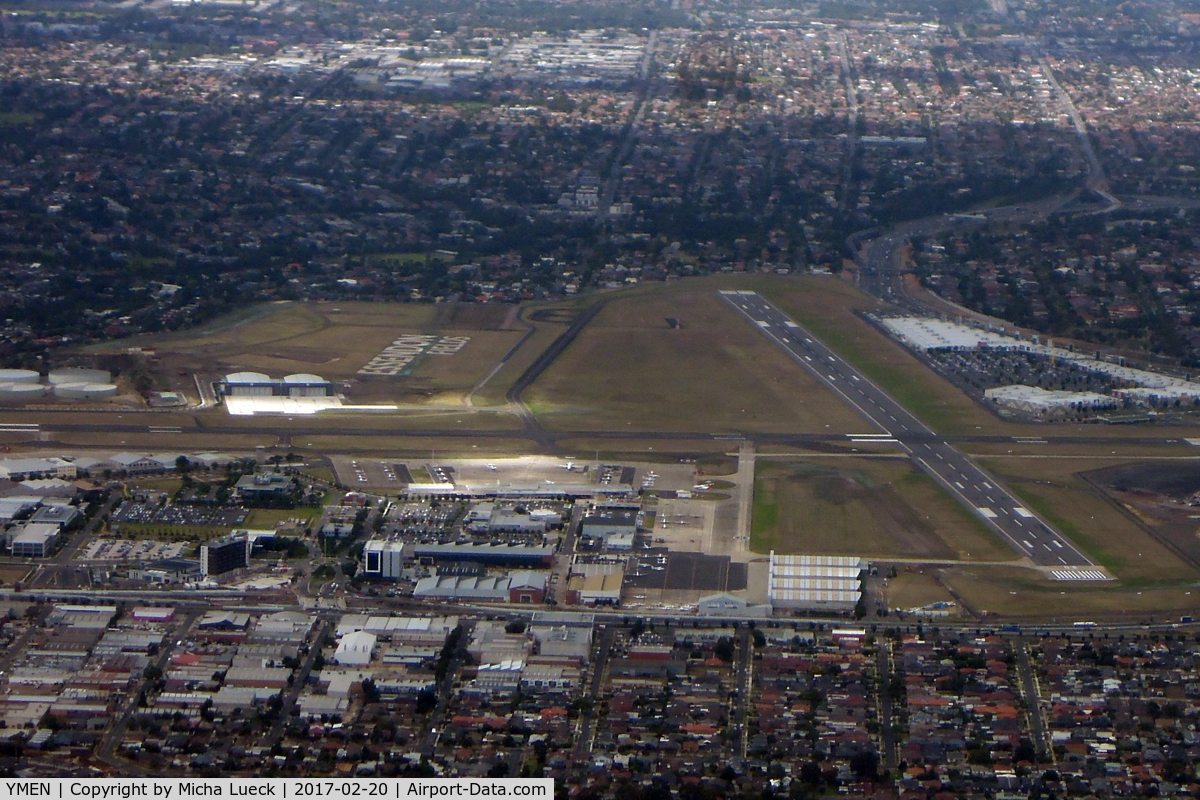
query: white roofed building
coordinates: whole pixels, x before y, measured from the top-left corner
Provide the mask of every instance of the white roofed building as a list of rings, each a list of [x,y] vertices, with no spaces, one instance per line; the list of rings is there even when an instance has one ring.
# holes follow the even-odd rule
[[[1118,408],[1122,403],[1117,397],[1091,392],[1053,391],[1026,385],[1015,384],[984,390],[984,396],[996,406],[1043,418],[1066,417],[1085,411]]]
[[[77,477],[77,466],[72,462],[64,459],[52,457],[51,458],[0,459],[0,479],[18,481],[41,478],[52,478],[73,479]]]
[[[476,677],[466,686],[465,691],[469,693],[487,694],[493,696],[506,697],[516,693],[520,686],[524,665],[524,661],[508,659],[494,663],[482,664],[478,669]]]
[[[11,544],[11,552],[14,557],[23,558],[44,558],[51,554],[56,546],[61,529],[59,525],[52,523],[26,523],[13,538]]]
[[[1019,335],[930,317],[902,316],[878,318],[879,324],[897,339],[912,349],[923,352],[938,351],[1007,350],[1035,354],[1097,374],[1105,375],[1134,386],[1116,390],[1114,394],[1154,405],[1176,403],[1194,404],[1200,401],[1200,383],[1187,379],[1127,366],[1122,358],[1114,356],[1102,357],[1099,352],[1088,354],[1057,346],[1048,341],[1024,340]]]
[[[302,373],[290,374],[279,380],[263,373],[253,372],[238,372],[226,375],[218,384],[218,390],[223,396],[234,397],[324,397],[336,395],[336,390],[334,384],[318,375]]]
[[[772,608],[847,611],[853,610],[862,596],[861,576],[867,564],[858,557],[796,555],[776,555],[773,550],[770,555],[767,598]]]
[[[337,664],[344,666],[366,666],[370,664],[377,641],[377,637],[372,633],[365,631],[357,631],[343,636],[339,643],[334,659]]]

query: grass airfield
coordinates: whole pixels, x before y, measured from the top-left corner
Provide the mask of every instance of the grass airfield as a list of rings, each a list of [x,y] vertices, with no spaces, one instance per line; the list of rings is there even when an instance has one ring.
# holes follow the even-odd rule
[[[126,411],[0,412],[3,422],[70,422],[95,428],[52,434],[64,448],[205,449],[249,444],[329,454],[393,457],[438,453],[463,457],[544,453],[651,464],[735,453],[739,434],[849,434],[865,429],[862,420],[718,299],[718,288],[759,290],[943,434],[1077,437],[1078,444],[972,443],[964,449],[1118,578],[1106,584],[1063,584],[1027,567],[973,516],[888,447],[759,445],[752,550],[862,555],[902,565],[888,598],[898,608],[952,599],[977,614],[1036,615],[1052,607],[1056,613],[1119,618],[1195,608],[1200,577],[1194,568],[1079,476],[1087,470],[1161,458],[1193,461],[1200,452],[1188,445],[1114,444],[1087,441],[1099,433],[1110,439],[1191,438],[1200,432],[1189,428],[1016,423],[995,417],[857,315],[879,304],[839,278],[723,275],[603,292],[574,300],[517,307],[438,304],[280,303],[244,310],[196,331],[110,343],[103,350],[138,346],[153,350],[162,379],[195,394],[192,373],[214,376],[244,368],[280,375],[308,371],[348,385],[349,402],[398,402],[398,414],[231,418],[220,409],[140,415]],[[425,357],[407,376],[365,380],[356,370],[404,332],[471,337],[453,357]],[[505,395],[588,303],[605,306],[521,396],[544,435],[538,438]],[[132,422],[181,427],[172,438],[145,432],[106,432],[105,424],[128,425]],[[3,443],[19,451],[47,437],[5,431]]]

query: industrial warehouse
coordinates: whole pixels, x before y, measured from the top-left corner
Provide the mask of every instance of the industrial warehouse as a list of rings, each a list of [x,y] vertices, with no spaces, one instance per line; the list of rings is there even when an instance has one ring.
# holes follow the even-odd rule
[[[214,385],[218,396],[222,399],[229,414],[236,416],[251,416],[257,414],[309,415],[332,409],[345,409],[362,411],[395,411],[396,405],[345,405],[334,384],[321,376],[305,373],[289,374],[278,380],[259,372],[237,372],[226,375]]]
[[[1193,405],[1200,401],[1200,383],[1164,373],[1127,366],[1123,357],[1105,356],[1098,350],[1090,353],[1078,352],[1073,347],[1056,346],[1053,340],[1031,336],[1027,341],[1018,334],[929,317],[898,316],[880,318],[876,321],[887,333],[912,350],[929,355],[948,352],[1020,352],[1042,357],[1050,364],[1070,367],[1084,373],[1101,376],[1113,382],[1112,397],[1148,406],[1175,404]],[[1004,387],[997,404],[1025,404],[1034,415],[1043,416],[1047,410],[1060,411],[1064,408],[1075,411],[1108,407],[1107,403],[1118,404],[1111,398],[1099,399],[1090,392],[1059,392],[1053,399],[1024,393],[1012,401],[1014,387]]]
[[[336,394],[336,389],[332,383],[319,376],[311,374],[291,374],[277,380],[263,373],[251,372],[240,372],[227,375],[217,385],[219,393],[226,397],[328,397]]]
[[[854,609],[862,597],[862,576],[866,569],[866,562],[856,557],[800,555],[778,555],[771,550],[767,600],[774,609],[788,609],[849,611]]]

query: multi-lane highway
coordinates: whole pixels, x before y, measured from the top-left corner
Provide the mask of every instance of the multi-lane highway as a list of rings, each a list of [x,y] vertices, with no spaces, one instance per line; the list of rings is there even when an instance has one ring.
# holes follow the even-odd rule
[[[903,406],[774,305],[753,291],[721,291],[722,297],[798,363],[863,416],[876,429],[854,437],[861,441],[893,442],[905,450],[922,470],[933,477],[954,497],[970,509],[1017,551],[1040,566],[1051,568],[1051,575],[1066,580],[1107,578],[1090,559],[965,455],[909,412]]]

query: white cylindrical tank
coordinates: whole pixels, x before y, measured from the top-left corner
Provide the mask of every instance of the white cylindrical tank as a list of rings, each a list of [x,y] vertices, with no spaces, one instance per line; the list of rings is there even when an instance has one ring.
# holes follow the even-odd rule
[[[0,369],[0,383],[9,384],[36,384],[40,382],[40,376],[38,372],[32,370],[20,369]]]
[[[50,371],[48,378],[48,382],[53,385],[83,383],[108,384],[112,380],[111,375],[107,371],[83,368],[61,368]]]
[[[65,399],[86,400],[110,398],[117,394],[117,386],[111,383],[61,383],[54,386],[54,392],[57,397]]]
[[[45,391],[46,387],[37,383],[22,383],[4,382],[0,384],[0,400],[30,400],[41,396]]]

